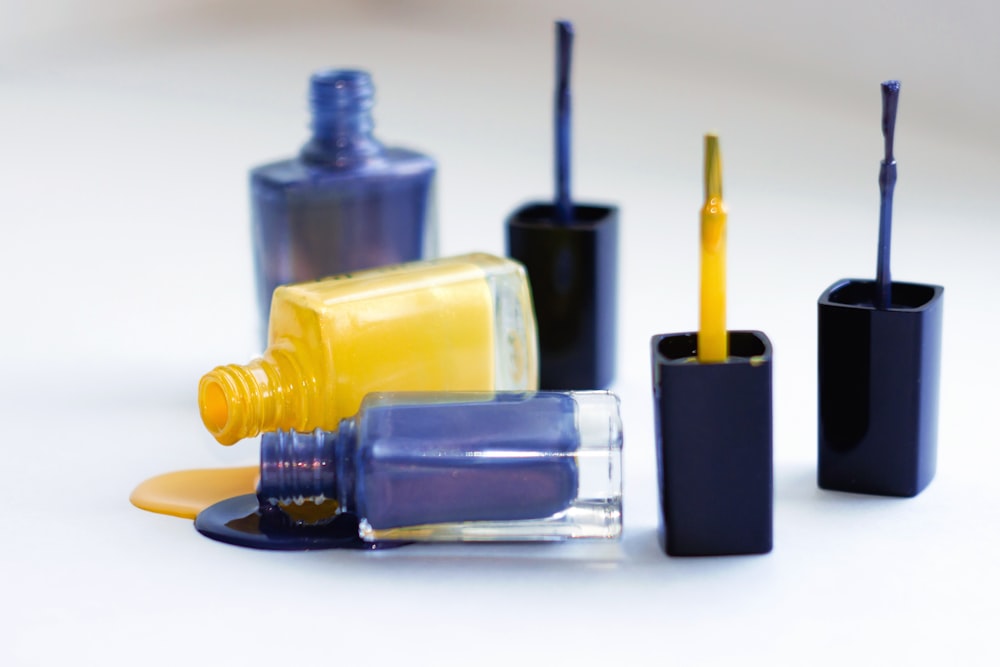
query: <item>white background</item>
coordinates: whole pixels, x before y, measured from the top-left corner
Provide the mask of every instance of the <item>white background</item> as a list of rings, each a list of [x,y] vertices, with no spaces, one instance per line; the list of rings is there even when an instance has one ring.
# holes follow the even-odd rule
[[[999,4],[988,2],[817,2],[716,0],[712,3],[426,2],[310,2],[58,0],[42,4],[3,0],[0,20],[0,263],[4,304],[0,334],[0,477],[5,497],[0,554],[0,664],[380,664],[399,661],[429,664],[997,664],[1000,608],[996,353],[999,222],[995,210],[1000,163]],[[387,552],[270,553],[236,548],[201,538],[187,521],[141,512],[126,501],[135,484],[164,470],[253,463],[255,442],[222,448],[202,429],[194,400],[197,378],[216,364],[249,360],[256,348],[245,173],[248,166],[293,154],[305,139],[307,76],[321,67],[357,65],[372,70],[377,87],[376,130],[384,141],[425,149],[440,160],[439,206],[442,252],[503,251],[503,219],[517,203],[550,196],[553,18],[575,21],[575,190],[579,201],[615,201],[622,207],[619,374],[625,431],[625,533],[621,543],[523,547],[419,546]],[[702,133],[720,132],[730,221],[730,328],[761,328],[774,342],[775,550],[764,557],[666,559],[656,543],[656,485],[648,342],[654,333],[689,330],[696,325],[697,212],[701,203]],[[922,495],[908,501],[822,492],[816,488],[815,301],[831,281],[874,274],[881,135],[879,81],[900,77],[893,277],[946,286],[938,477]]]

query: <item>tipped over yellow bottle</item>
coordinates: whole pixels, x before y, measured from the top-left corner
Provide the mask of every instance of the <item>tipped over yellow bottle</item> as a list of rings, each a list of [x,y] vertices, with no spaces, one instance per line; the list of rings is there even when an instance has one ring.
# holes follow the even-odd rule
[[[537,354],[536,325],[526,274],[519,263],[483,253],[386,267],[276,288],[272,300],[267,349],[262,357],[244,365],[220,366],[204,376],[199,383],[199,405],[204,425],[225,446],[262,432],[280,429],[307,431],[317,428],[332,429],[357,411],[363,396],[374,391],[453,391],[532,390],[537,388]]]

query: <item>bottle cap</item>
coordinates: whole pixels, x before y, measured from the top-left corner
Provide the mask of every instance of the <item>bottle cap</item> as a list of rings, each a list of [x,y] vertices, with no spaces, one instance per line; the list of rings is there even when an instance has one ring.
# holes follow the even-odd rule
[[[724,363],[700,363],[696,360],[698,335],[694,333],[656,335],[651,340],[661,514],[660,544],[670,556],[699,556],[766,553],[772,549],[772,400],[771,343],[763,333],[755,331],[728,331],[729,357]]]
[[[840,280],[827,289],[818,301],[819,464],[818,481],[820,488],[858,493],[910,497],[917,495],[929,484],[935,474],[943,292],[943,286],[892,282],[890,308],[880,310],[873,306],[876,282],[868,280]]]
[[[554,204],[530,203],[516,210],[507,220],[507,254],[527,268],[538,326],[540,357],[540,388],[554,390],[583,389],[601,389],[609,386],[615,374],[617,293],[618,209],[612,205],[574,204],[572,222],[565,225],[558,223]]]

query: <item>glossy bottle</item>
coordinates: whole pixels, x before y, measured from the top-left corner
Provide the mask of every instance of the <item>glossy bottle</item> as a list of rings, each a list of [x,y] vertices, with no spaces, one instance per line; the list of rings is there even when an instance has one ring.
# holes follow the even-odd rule
[[[528,390],[537,388],[537,351],[535,319],[525,272],[518,262],[485,254],[471,255],[385,267],[277,288],[273,298],[267,351],[252,363],[219,367],[202,377],[199,387],[199,402],[203,423],[220,443],[229,444],[265,431],[280,429],[306,430],[336,428],[342,418],[355,414],[364,395],[376,391],[465,391]]]
[[[362,540],[451,541],[508,541],[619,537],[621,529],[621,457],[622,433],[617,396],[606,392],[489,393],[379,393],[366,396],[356,417],[341,421],[336,430],[307,433],[273,432],[262,436],[259,502],[279,506],[333,500],[338,511],[359,517]]]
[[[312,137],[296,158],[260,166],[250,172],[253,243],[262,339],[266,336],[272,292],[278,286],[383,265],[436,257],[436,236],[432,190],[436,164],[428,157],[410,150],[383,146],[372,134],[373,84],[367,72],[351,70],[330,70],[313,75],[310,86]]]

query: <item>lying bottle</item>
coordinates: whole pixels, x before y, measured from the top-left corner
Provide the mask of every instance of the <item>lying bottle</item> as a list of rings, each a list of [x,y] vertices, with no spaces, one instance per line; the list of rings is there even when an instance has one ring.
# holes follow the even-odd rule
[[[220,366],[204,376],[199,383],[199,406],[204,424],[219,442],[227,445],[262,432],[280,429],[305,431],[337,428],[341,419],[356,413],[364,395],[377,391],[463,391],[530,390],[537,388],[537,348],[535,319],[525,272],[519,263],[485,254],[470,255],[391,266],[276,288],[272,301],[268,346],[263,356],[246,365]]]
[[[621,531],[621,462],[622,430],[618,397],[608,392],[498,392],[494,393],[379,393],[366,396],[356,417],[343,420],[335,431],[265,433],[261,442],[261,473],[258,491],[259,502],[281,507],[334,501],[337,513],[354,513],[360,520],[359,534],[364,541],[547,541],[574,538],[619,538]]]

